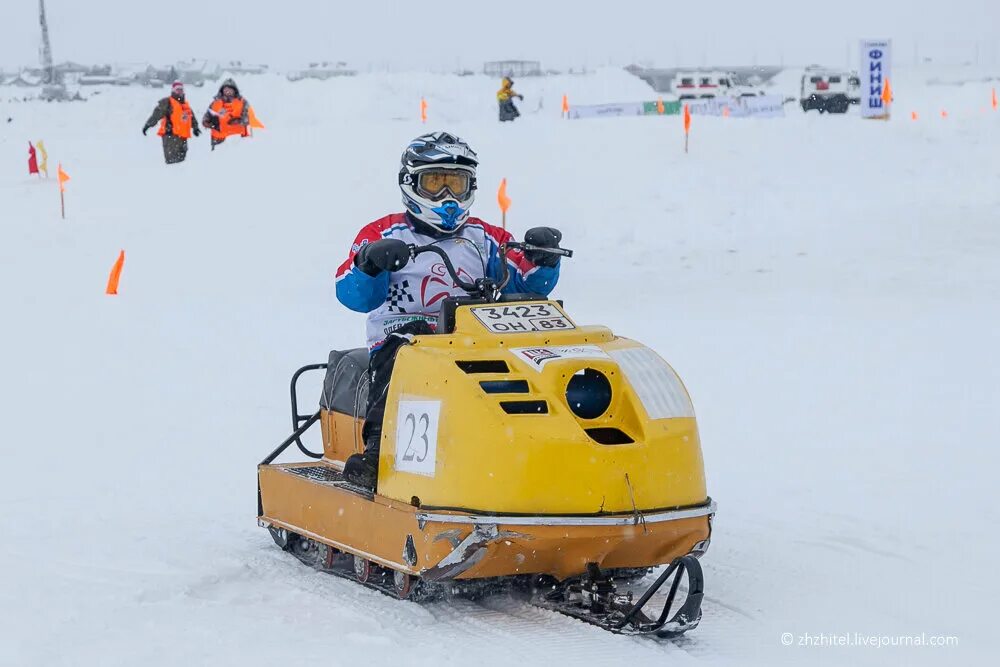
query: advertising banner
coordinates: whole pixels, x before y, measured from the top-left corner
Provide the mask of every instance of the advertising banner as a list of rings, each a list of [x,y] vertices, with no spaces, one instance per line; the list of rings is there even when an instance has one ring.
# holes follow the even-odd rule
[[[885,80],[891,78],[891,40],[861,40],[860,47],[859,74],[861,86],[860,94],[861,98],[860,109],[863,118],[888,118],[888,111],[881,97]]]
[[[643,102],[636,102],[634,103],[592,105],[575,105],[571,107],[569,114],[570,119],[610,117],[635,116],[639,116],[643,115]]]

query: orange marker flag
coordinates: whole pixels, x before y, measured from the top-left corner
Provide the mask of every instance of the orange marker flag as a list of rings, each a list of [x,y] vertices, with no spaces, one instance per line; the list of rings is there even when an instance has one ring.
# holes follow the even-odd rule
[[[259,129],[266,129],[256,115],[253,107],[252,106],[249,108],[248,115],[249,127]]]
[[[565,93],[562,97],[562,113],[567,117],[568,117],[570,109],[567,95]]]
[[[991,106],[995,112],[998,108],[998,100],[997,93],[995,88],[993,88],[992,91]]]
[[[60,162],[57,166],[58,181],[61,192],[65,192],[65,183],[71,179],[66,172],[62,168]]]
[[[511,204],[511,200],[507,194],[507,179],[503,178],[498,189],[497,198],[499,206],[502,212],[502,227],[506,229],[506,214]]]
[[[111,270],[106,289],[106,295],[118,295],[118,289],[119,281],[125,258],[125,251],[121,250],[119,255]]]
[[[423,98],[421,98],[420,107],[421,122],[426,124],[427,120],[427,108],[428,106],[426,100]]]
[[[948,113],[946,110],[942,109],[941,112],[941,116],[942,118],[946,118],[948,117]]]
[[[722,117],[727,119],[730,115],[730,111],[728,106],[723,106],[722,111]]]
[[[688,142],[689,134],[691,123],[691,115],[689,105],[685,104],[683,107],[683,120],[685,136],[685,153],[689,152],[688,151]]]
[[[890,81],[887,77],[882,88],[881,99],[886,108],[892,103],[892,94]]]
[[[657,113],[661,115],[663,115],[665,111],[664,103],[663,102],[661,97],[657,101],[656,105]]]
[[[71,179],[62,168],[60,162],[57,166],[57,174],[60,191],[61,209],[61,215],[62,219],[65,219],[65,201],[64,197],[65,189],[65,183]]]
[[[911,120],[915,121],[918,120],[918,113],[915,111],[911,111]]]

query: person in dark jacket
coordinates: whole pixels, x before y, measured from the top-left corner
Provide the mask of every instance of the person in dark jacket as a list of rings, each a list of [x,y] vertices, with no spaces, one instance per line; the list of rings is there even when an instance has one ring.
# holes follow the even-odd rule
[[[241,95],[233,79],[225,79],[220,87],[219,91],[209,108],[203,116],[202,125],[211,130],[211,143],[213,151],[215,146],[224,142],[228,136],[248,136],[248,130],[250,105]]]
[[[156,123],[161,124],[157,133],[162,139],[164,158],[167,165],[185,161],[187,151],[187,143],[192,134],[196,137],[202,134],[195,121],[193,111],[186,100],[183,83],[175,80],[171,89],[171,95],[159,101],[143,127],[142,131],[144,136]]]

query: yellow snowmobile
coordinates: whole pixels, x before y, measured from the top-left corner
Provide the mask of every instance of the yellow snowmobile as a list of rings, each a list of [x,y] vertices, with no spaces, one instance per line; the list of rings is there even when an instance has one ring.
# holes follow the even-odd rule
[[[436,253],[466,297],[445,299],[435,335],[419,336],[399,350],[387,397],[376,492],[350,484],[341,475],[346,458],[363,449],[361,430],[366,401],[368,352],[364,349],[331,352],[328,363],[300,367],[291,382],[293,432],[258,467],[258,519],[279,546],[310,565],[404,599],[427,600],[446,594],[480,595],[497,590],[525,591],[534,604],[570,615],[618,633],[675,636],[698,626],[704,579],[698,559],[708,549],[715,504],[707,494],[697,426],[689,397],[677,374],[655,352],[604,327],[577,325],[558,302],[531,295],[500,295],[507,279],[463,281],[439,246],[411,246],[411,254]],[[299,414],[297,382],[305,372],[326,371],[319,409],[311,415]],[[636,600],[622,586],[667,563],[668,567]],[[321,424],[323,451],[313,453],[301,438],[315,422]],[[273,463],[292,443],[315,462]],[[509,243],[499,251],[504,268],[508,248],[572,255],[572,251]],[[644,610],[654,595],[671,579],[663,606],[651,615]],[[670,613],[684,579],[688,588],[682,605]]]

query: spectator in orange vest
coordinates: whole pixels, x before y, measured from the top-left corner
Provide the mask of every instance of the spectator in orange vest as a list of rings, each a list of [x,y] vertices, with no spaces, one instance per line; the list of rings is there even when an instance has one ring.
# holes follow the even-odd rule
[[[187,142],[191,135],[200,136],[201,132],[194,120],[193,112],[185,97],[183,82],[176,81],[172,84],[171,95],[160,100],[143,127],[143,135],[159,122],[160,126],[157,133],[162,139],[164,158],[167,165],[185,161],[187,151]]]
[[[248,136],[249,113],[250,105],[240,94],[238,87],[232,79],[226,79],[222,84],[217,95],[202,119],[202,125],[211,130],[211,143],[213,151],[215,146],[224,142],[227,137],[236,135],[241,136]]]

